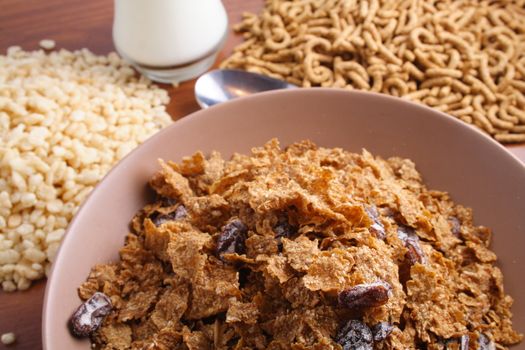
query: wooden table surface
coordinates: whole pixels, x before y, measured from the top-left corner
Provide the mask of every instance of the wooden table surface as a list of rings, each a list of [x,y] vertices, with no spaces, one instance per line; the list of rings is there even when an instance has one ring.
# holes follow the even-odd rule
[[[86,47],[96,53],[103,54],[114,50],[112,42],[111,30],[113,11],[113,2],[109,0],[0,0],[0,51],[3,55],[9,46],[18,45],[27,50],[36,49],[40,40],[47,38],[56,40],[58,48],[77,49]],[[44,280],[32,286],[29,291],[7,294],[0,291],[0,334],[11,331],[17,334],[17,343],[9,348],[37,350],[41,348],[41,314],[45,284]],[[165,86],[169,91],[171,100],[168,110],[173,119],[178,119],[199,109],[193,97],[194,81],[188,81],[176,88]],[[229,16],[230,26],[240,20],[242,11],[259,11],[263,5],[263,0],[223,0]],[[223,60],[235,44],[241,41],[241,37],[230,34],[218,60]],[[508,147],[512,152],[525,162],[525,145]],[[0,349],[6,347],[0,343]]]

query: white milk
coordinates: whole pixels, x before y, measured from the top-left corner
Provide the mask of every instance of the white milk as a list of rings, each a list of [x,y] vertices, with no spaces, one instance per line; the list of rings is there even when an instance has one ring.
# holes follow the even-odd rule
[[[156,80],[165,81],[183,80],[189,76],[169,78],[170,72],[185,70],[191,66],[195,66],[191,75],[195,76],[205,70],[213,63],[216,53],[220,48],[227,31],[227,16],[224,8],[220,0],[115,0],[115,14],[113,30],[113,38],[116,49],[122,56],[136,66],[142,72]],[[166,77],[159,79],[150,75],[151,71],[162,72]],[[199,69],[194,69],[197,63]]]

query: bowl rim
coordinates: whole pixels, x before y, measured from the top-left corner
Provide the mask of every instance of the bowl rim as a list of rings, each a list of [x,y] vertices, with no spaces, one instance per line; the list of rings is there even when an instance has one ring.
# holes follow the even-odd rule
[[[75,231],[77,224],[85,206],[89,203],[93,193],[98,189],[103,182],[126,163],[128,158],[132,157],[140,148],[169,133],[175,128],[180,128],[198,118],[213,118],[213,112],[238,104],[268,98],[277,95],[304,95],[315,99],[315,95],[337,94],[349,96],[353,94],[357,98],[376,98],[388,100],[395,104],[408,104],[432,117],[442,119],[442,122],[453,124],[478,138],[482,141],[487,142],[499,151],[501,156],[505,156],[521,167],[523,176],[525,177],[525,163],[501,144],[474,126],[466,123],[448,114],[430,107],[407,99],[374,92],[333,88],[314,87],[306,89],[287,89],[267,91],[235,99],[215,105],[205,109],[198,110],[176,120],[172,124],[157,132],[151,136],[114,165],[97,184],[80,206],[78,210],[70,222],[56,255],[55,261],[52,265],[46,284],[42,312],[42,322],[41,326],[43,350],[51,350],[48,341],[54,335],[48,333],[47,320],[52,312],[48,307],[54,287],[53,280],[54,271],[62,250],[67,248],[68,242],[75,238],[71,233]]]

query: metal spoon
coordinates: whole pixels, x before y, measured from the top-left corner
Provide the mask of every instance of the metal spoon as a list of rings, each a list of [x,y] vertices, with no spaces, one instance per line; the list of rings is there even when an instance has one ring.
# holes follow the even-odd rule
[[[227,101],[235,98],[269,90],[296,88],[297,86],[278,79],[271,78],[263,75],[239,70],[225,69],[218,69],[203,74],[196,82],[194,90],[196,100],[202,108],[207,108],[215,104]]]

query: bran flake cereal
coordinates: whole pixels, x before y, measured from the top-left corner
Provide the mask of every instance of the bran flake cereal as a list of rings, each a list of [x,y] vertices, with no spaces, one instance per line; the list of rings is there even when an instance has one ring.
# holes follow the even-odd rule
[[[100,292],[110,297],[113,308],[100,327],[91,326],[91,340],[95,347],[102,349],[296,349],[460,349],[467,341],[476,349],[507,348],[523,339],[512,327],[510,308],[513,299],[504,293],[502,272],[493,264],[497,257],[489,250],[490,229],[473,225],[472,210],[452,202],[447,193],[427,190],[412,161],[399,158],[380,159],[365,151],[358,155],[338,148],[321,148],[308,141],[293,144],[283,150],[275,139],[263,147],[253,149],[251,155],[236,154],[227,162],[215,151],[206,158],[201,152],[184,159],[181,163],[161,162],[160,171],[149,181],[158,198],[135,215],[118,262],[94,266],[86,281],[79,288],[79,297],[85,301]]]

